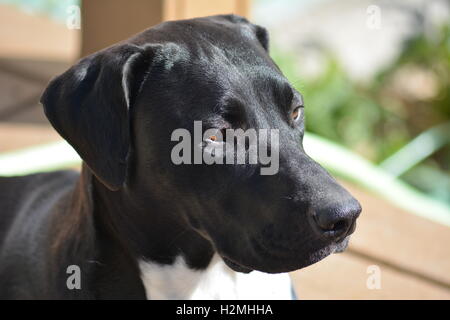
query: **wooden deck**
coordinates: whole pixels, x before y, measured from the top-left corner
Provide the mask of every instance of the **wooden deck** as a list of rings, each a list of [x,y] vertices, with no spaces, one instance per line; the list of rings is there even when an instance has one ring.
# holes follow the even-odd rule
[[[345,253],[333,255],[314,265],[292,274],[300,299],[450,299],[450,228],[432,222],[403,211],[383,200],[355,186],[344,183],[362,204],[363,212],[359,220],[356,232],[352,239],[350,247]],[[17,58],[0,58],[0,152],[8,151],[60,139],[50,127],[38,103],[40,94],[51,77],[63,71],[70,63],[56,61],[69,61],[70,52],[62,52],[59,59],[43,59],[39,57],[43,49],[39,47],[32,59]],[[380,271],[380,289],[368,289],[367,283],[371,266],[378,266]],[[48,32],[56,35],[64,30],[53,30],[51,25]],[[0,45],[0,51],[8,53],[11,48],[3,49]]]
[[[410,214],[397,208],[383,200],[347,183],[343,183],[361,203],[363,208],[362,216],[358,219],[356,231],[352,238],[350,248],[344,254],[336,254],[314,265],[293,274],[297,287],[299,297],[306,299],[450,299],[450,257],[448,245],[450,241],[450,232],[449,228]],[[379,266],[381,273],[380,289],[368,289],[367,282],[369,276],[368,268],[373,265]]]

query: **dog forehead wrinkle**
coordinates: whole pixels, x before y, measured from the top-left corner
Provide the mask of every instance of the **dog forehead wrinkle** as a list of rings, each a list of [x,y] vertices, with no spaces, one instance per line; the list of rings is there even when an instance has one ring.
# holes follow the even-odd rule
[[[254,65],[238,57],[232,59],[223,52],[222,48],[215,47],[208,55],[204,54],[200,57],[193,72],[193,75],[205,82],[212,82],[216,85],[219,85],[224,95],[220,100],[225,103],[228,100],[237,100],[241,102],[240,104],[245,106],[244,100],[256,101],[258,89],[258,82],[265,81],[262,79],[267,79],[269,73],[273,74],[274,70],[267,66],[261,64]]]
[[[164,44],[160,51],[155,55],[155,61],[162,62],[165,70],[167,72],[171,71],[174,66],[178,63],[182,63],[187,62],[191,60],[191,53],[184,46],[171,42],[169,42]]]

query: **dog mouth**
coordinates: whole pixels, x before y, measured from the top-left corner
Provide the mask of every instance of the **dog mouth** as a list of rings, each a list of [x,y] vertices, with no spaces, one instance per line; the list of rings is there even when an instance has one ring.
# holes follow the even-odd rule
[[[318,262],[330,255],[334,253],[341,253],[345,251],[349,243],[350,235],[338,242],[335,242],[309,253],[300,261],[293,256],[287,257],[282,254],[278,251],[277,258],[272,257],[266,260],[270,266],[276,258],[277,261],[276,265],[268,268],[262,266],[260,268],[255,265],[251,268],[244,265],[234,259],[231,259],[223,255],[221,257],[226,265],[235,272],[246,273],[256,270],[263,272],[270,273],[290,272],[293,271],[298,270]],[[259,253],[263,256],[272,255],[273,251],[268,249],[267,247],[258,244]]]
[[[244,273],[249,273],[254,270],[246,267],[233,261],[228,258],[224,257],[222,257],[223,260],[228,267],[234,271]]]
[[[350,237],[351,236],[346,236],[342,241],[337,243],[336,246],[336,250],[335,248],[334,253],[340,253],[344,252],[347,248],[349,243]]]

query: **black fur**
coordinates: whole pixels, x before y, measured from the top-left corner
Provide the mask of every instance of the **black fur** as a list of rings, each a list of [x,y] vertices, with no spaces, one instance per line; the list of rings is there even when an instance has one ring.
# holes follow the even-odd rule
[[[0,178],[0,298],[134,298],[146,298],[137,263],[139,258],[170,265],[177,255],[183,255],[189,266],[195,269],[205,269],[216,251],[235,271],[246,272],[257,270],[271,273],[292,271],[309,265],[344,247],[360,210],[359,204],[322,168],[305,154],[302,147],[304,128],[303,119],[295,123],[289,118],[294,107],[303,106],[303,98],[288,82],[268,55],[268,38],[266,30],[234,15],[227,15],[164,23],[147,30],[128,40],[86,57],[50,83],[42,98],[46,114],[53,126],[77,151],[85,162],[81,175],[71,172],[59,172],[12,178]],[[272,176],[259,175],[259,165],[174,165],[169,157],[176,142],[171,141],[171,134],[177,127],[192,130],[195,119],[203,121],[204,128],[277,128],[280,133],[280,171]],[[68,290],[66,286],[68,265],[79,265],[82,271],[82,290]]]

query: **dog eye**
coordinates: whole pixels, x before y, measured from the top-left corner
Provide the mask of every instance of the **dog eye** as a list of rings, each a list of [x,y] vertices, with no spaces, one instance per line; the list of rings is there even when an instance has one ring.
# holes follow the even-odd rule
[[[225,134],[226,130],[224,129],[217,129],[213,128],[215,129],[208,129],[206,133],[205,131],[206,136],[204,136],[204,138],[206,141],[213,142],[221,142],[225,141],[226,133]]]
[[[292,120],[295,121],[299,120],[300,119],[302,115],[303,109],[302,107],[297,107],[292,111],[291,116]]]

